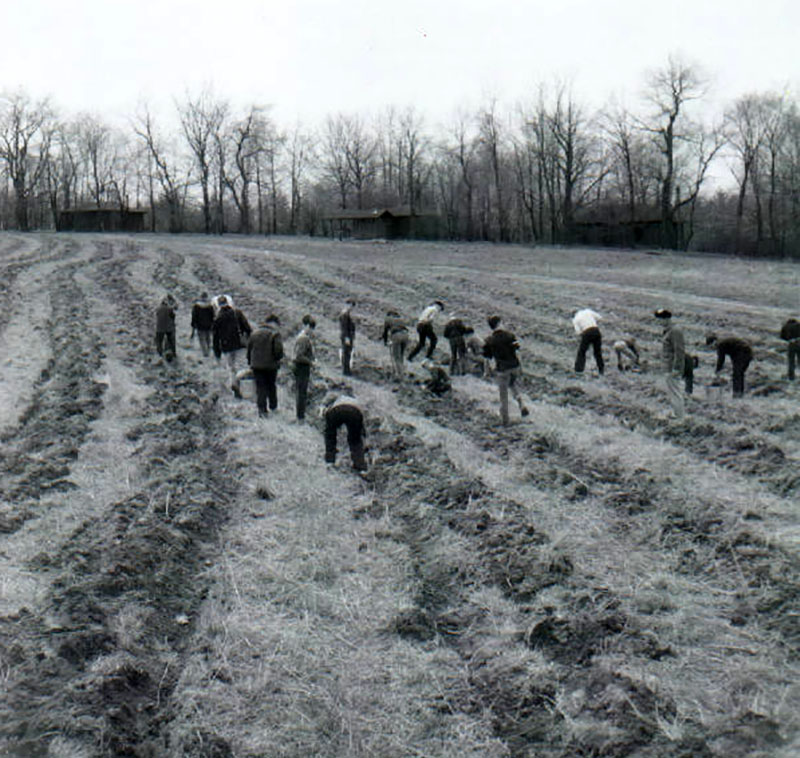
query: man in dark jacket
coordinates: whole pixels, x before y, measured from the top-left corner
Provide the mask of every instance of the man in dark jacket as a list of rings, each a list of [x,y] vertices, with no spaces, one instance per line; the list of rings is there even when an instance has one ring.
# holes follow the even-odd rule
[[[337,436],[338,430],[343,424],[346,428],[352,466],[357,471],[366,471],[368,467],[366,462],[364,441],[366,436],[365,417],[363,409],[348,389],[341,394],[329,393],[324,400],[321,413],[325,421],[324,439],[325,443],[325,461],[329,464],[335,464],[337,453]]]
[[[203,292],[198,300],[193,304],[191,314],[191,340],[196,334],[202,354],[205,358],[209,355],[211,348],[211,336],[215,315],[214,307],[207,292]]]
[[[343,374],[347,376],[351,374],[351,362],[354,346],[356,327],[352,311],[356,302],[352,299],[348,299],[339,314],[340,337],[341,349],[341,361]]]
[[[488,324],[493,333],[484,342],[484,356],[495,361],[495,373],[497,378],[500,400],[501,418],[504,425],[509,424],[508,394],[510,390],[516,401],[524,418],[529,413],[516,386],[516,381],[521,374],[521,366],[516,354],[520,346],[514,334],[502,328],[502,321],[500,316],[494,315],[488,318]]]
[[[795,367],[800,361],[800,321],[794,318],[789,318],[781,328],[780,338],[788,342],[787,353],[787,357],[788,379],[792,381],[795,379]]]
[[[277,389],[276,385],[278,369],[284,354],[282,339],[278,329],[280,321],[277,315],[271,314],[265,320],[261,327],[254,331],[249,338],[247,346],[247,360],[254,377],[256,389],[256,402],[258,410],[260,416],[267,416],[267,401],[270,411],[275,411],[277,407]]]
[[[466,341],[465,339],[466,327],[463,320],[452,314],[446,323],[444,328],[443,335],[449,342],[451,354],[450,365],[450,372],[451,376],[466,373]]]
[[[240,397],[237,373],[238,355],[253,330],[241,310],[232,307],[225,296],[218,297],[219,311],[212,325],[212,339],[214,353],[218,361],[224,353],[229,370],[232,390],[236,397]]]
[[[315,319],[309,315],[305,315],[302,320],[302,328],[295,341],[294,350],[294,367],[296,402],[296,412],[298,420],[303,420],[305,416],[311,369],[314,361],[313,335],[316,325]]]
[[[164,297],[156,310],[156,318],[155,341],[158,354],[164,358],[167,362],[171,362],[176,355],[176,335],[175,316],[176,304],[174,299],[169,295]]]
[[[753,352],[749,343],[742,339],[734,337],[727,337],[719,340],[715,334],[708,334],[706,338],[706,346],[715,347],[717,352],[717,362],[715,371],[718,375],[723,368],[726,357],[730,356],[732,367],[732,393],[734,398],[742,398],[744,391],[744,376],[753,356]]]

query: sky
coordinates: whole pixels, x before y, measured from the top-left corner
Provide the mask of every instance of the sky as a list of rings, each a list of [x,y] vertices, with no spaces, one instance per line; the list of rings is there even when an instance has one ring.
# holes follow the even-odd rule
[[[709,103],[718,106],[751,91],[786,90],[796,93],[800,85],[800,3],[795,0],[396,0],[142,0],[127,3],[104,0],[13,0],[3,5],[0,50],[0,92],[21,88],[36,98],[48,96],[66,113],[91,112],[118,119],[131,115],[142,101],[168,112],[174,100],[208,87],[240,108],[252,104],[269,105],[280,125],[315,125],[335,113],[374,114],[388,106],[413,107],[430,123],[446,123],[458,109],[472,110],[494,99],[510,106],[533,99],[540,83],[568,82],[577,100],[596,109],[613,97],[633,108],[639,103],[647,72],[664,66],[670,54],[699,66],[711,82]]]

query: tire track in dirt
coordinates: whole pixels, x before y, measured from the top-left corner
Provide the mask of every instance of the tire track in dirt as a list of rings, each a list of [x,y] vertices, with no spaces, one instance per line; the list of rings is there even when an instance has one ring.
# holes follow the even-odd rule
[[[141,484],[132,496],[107,505],[106,517],[83,524],[57,553],[46,558],[46,568],[57,575],[45,609],[38,613],[25,612],[3,624],[3,660],[8,661],[10,684],[2,733],[19,756],[46,749],[52,734],[60,734],[50,748],[106,755],[165,754],[163,726],[169,718],[169,695],[181,671],[180,650],[204,591],[201,570],[213,554],[215,536],[234,488],[224,452],[215,442],[221,422],[204,384],[191,375],[168,371],[140,355],[150,355],[151,309],[126,281],[126,268],[133,262],[132,247],[101,241],[84,274],[104,290],[121,326],[113,336],[115,349],[125,354],[128,365],[152,391],[143,423],[129,432],[129,440],[137,445]],[[75,330],[86,314],[64,313],[63,330]],[[62,371],[71,378],[74,366],[54,365],[55,381]],[[81,295],[74,288],[62,290],[64,299],[72,302]]]

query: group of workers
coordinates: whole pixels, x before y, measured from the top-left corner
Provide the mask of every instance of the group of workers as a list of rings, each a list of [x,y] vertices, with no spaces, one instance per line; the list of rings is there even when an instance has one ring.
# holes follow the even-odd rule
[[[450,348],[449,372],[432,359],[437,345],[437,322],[443,319],[445,305],[437,299],[424,308],[416,321],[416,343],[408,353],[411,337],[409,324],[396,309],[389,309],[385,316],[381,340],[388,347],[392,376],[399,380],[406,376],[406,363],[427,349],[422,365],[429,375],[423,384],[438,396],[451,390],[451,375],[474,373],[497,378],[502,424],[509,424],[509,393],[516,400],[522,418],[530,414],[517,387],[522,368],[517,354],[520,346],[515,334],[505,328],[500,316],[492,315],[486,321],[492,333],[483,341],[464,320],[453,313],[445,322],[442,333]],[[254,380],[257,411],[262,417],[277,409],[277,374],[285,355],[279,317],[271,312],[255,330],[241,310],[235,307],[231,295],[218,295],[211,299],[205,291],[191,309],[191,339],[197,338],[202,355],[225,359],[230,377],[230,387],[235,397],[241,397],[241,380]],[[687,352],[682,330],[673,322],[671,311],[659,308],[653,315],[662,325],[662,369],[674,418],[685,415],[685,395],[692,395],[697,356]],[[325,420],[325,461],[335,463],[337,429],[346,425],[353,467],[362,471],[367,468],[364,449],[366,429],[364,411],[345,384],[326,394],[320,411]],[[294,343],[293,366],[297,420],[304,420],[307,407],[310,376],[314,359],[315,318],[306,314]],[[606,370],[602,350],[601,315],[585,307],[573,313],[572,323],[579,342],[573,370],[579,374],[585,370],[587,353],[591,347],[599,375]],[[727,358],[731,358],[733,397],[741,397],[744,392],[744,376],[753,356],[752,348],[744,339],[707,334],[706,345],[717,351],[716,374],[721,371]],[[176,353],[175,324],[176,301],[168,294],[156,309],[156,349],[166,362],[174,359]],[[353,311],[357,302],[348,298],[338,316],[341,370],[344,377],[351,376],[357,324]],[[612,344],[619,371],[640,370],[640,351],[634,337],[622,337]],[[779,333],[788,344],[788,377],[793,381],[800,358],[800,322],[790,317]],[[245,352],[247,367],[239,366],[241,351]]]

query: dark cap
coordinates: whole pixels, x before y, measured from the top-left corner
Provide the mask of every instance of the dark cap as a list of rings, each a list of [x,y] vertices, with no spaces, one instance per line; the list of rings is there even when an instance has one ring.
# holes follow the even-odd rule
[[[669,319],[673,316],[670,310],[661,308],[655,311],[654,314],[655,317],[661,319]]]
[[[502,320],[499,315],[493,315],[487,318],[487,322],[490,328],[494,330]]]
[[[280,325],[280,320],[278,316],[273,313],[269,315],[266,318],[264,323],[274,323],[278,325]]]
[[[440,310],[444,310],[444,304],[442,301],[438,300],[437,300],[432,303],[440,308]]]
[[[316,327],[316,322],[314,318],[310,314],[306,314],[302,319],[302,323],[304,326],[308,326],[313,329]]]

